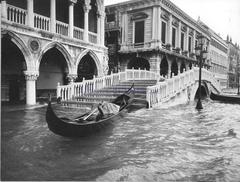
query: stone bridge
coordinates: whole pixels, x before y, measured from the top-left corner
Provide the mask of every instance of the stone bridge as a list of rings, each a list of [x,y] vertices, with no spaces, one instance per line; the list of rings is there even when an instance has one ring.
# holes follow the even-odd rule
[[[75,98],[82,98],[86,97],[90,100],[94,100],[98,102],[103,98],[101,94],[93,95],[94,92],[101,90],[111,90],[111,87],[115,87],[119,85],[124,82],[131,82],[129,83],[140,81],[144,82],[145,81],[145,88],[136,88],[138,89],[145,90],[142,98],[146,99],[149,103],[149,107],[156,107],[168,102],[175,102],[180,103],[194,100],[198,91],[199,71],[199,67],[193,67],[192,69],[184,72],[175,76],[173,74],[171,78],[165,78],[154,72],[149,71],[145,70],[140,70],[128,69],[123,72],[116,73],[106,76],[95,78],[91,80],[85,80],[82,82],[78,82],[72,83],[68,85],[58,85],[57,90],[57,97],[61,97],[63,101],[68,102],[73,102],[79,105],[83,104],[84,106],[83,100],[79,101]],[[201,87],[202,95],[208,97],[212,91],[217,92],[221,92],[220,84],[215,78],[212,73],[205,69],[202,69],[202,82]],[[152,84],[152,80],[155,80],[154,84]],[[114,93],[107,95],[113,96]],[[150,83],[148,86],[146,83]],[[137,90],[139,92],[141,91]]]

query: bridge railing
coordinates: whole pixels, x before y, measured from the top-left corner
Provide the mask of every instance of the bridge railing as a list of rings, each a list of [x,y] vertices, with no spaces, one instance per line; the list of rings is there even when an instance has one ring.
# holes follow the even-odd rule
[[[85,80],[84,78],[82,82],[74,82],[68,85],[60,85],[58,82],[57,91],[57,97],[61,97],[63,101],[71,100],[75,98],[73,97],[78,97],[91,93],[95,90],[101,89],[105,87],[110,87],[114,85],[117,85],[118,83],[130,80],[158,80],[160,79],[160,75],[156,73],[151,71],[143,70],[127,69],[126,71],[117,73],[112,73],[112,74],[101,77],[95,77],[91,80]]]
[[[163,82],[158,82],[157,85],[147,87],[147,93],[146,98],[149,103],[149,107],[153,107],[158,105],[161,103],[171,99],[173,97],[178,93],[185,89],[189,86],[193,84],[198,80],[199,80],[199,68],[195,67],[194,68],[188,71],[184,72],[169,79]],[[216,80],[213,75],[212,73],[205,69],[202,69],[202,80],[205,80],[212,83],[212,84],[217,90],[221,90],[220,85]]]

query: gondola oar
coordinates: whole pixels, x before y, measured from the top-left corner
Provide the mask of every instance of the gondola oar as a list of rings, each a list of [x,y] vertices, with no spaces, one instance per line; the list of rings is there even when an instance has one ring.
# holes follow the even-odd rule
[[[92,112],[82,119],[84,120],[88,119],[90,116],[96,112],[98,108],[95,108]]]

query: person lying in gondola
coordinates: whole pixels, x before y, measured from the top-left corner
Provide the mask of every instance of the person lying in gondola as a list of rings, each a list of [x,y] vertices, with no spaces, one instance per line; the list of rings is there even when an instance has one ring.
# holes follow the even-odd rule
[[[120,108],[117,104],[105,102],[101,102],[103,103],[99,103],[98,107],[91,112],[92,113],[87,113],[81,116],[75,120],[76,122],[83,123],[91,121],[98,121],[102,119],[104,119],[118,113]]]
[[[96,117],[96,121],[110,117],[110,116],[118,113],[120,108],[121,107],[113,103],[105,102],[101,102],[103,103],[99,103],[98,108],[98,113]]]

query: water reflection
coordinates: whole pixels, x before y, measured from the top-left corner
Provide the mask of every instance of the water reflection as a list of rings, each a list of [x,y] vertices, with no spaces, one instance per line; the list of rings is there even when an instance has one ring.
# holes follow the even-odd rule
[[[203,103],[204,109],[200,112],[195,109],[195,103],[171,107],[137,111],[137,112],[129,114],[125,118],[118,121],[108,129],[102,132],[92,136],[84,138],[67,138],[56,135],[49,131],[45,119],[45,108],[4,113],[2,115],[2,180],[88,180],[111,181],[169,181],[173,180],[188,181],[237,181],[240,177],[240,144],[239,140],[240,130],[240,120],[239,105],[224,104],[207,100]],[[68,109],[67,112],[71,117],[79,113],[78,109]],[[59,114],[64,114],[63,110],[57,108]],[[229,134],[231,128],[236,135]]]

